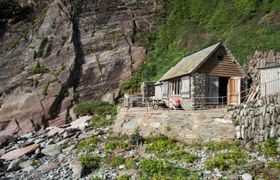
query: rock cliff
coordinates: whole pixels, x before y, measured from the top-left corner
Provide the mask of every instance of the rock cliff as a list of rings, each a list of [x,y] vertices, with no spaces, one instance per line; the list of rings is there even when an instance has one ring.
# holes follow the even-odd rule
[[[70,120],[69,112],[75,101],[102,98],[108,101],[114,102],[118,95],[118,90],[123,81],[127,81],[146,55],[146,49],[137,45],[135,36],[139,32],[148,32],[154,29],[157,21],[157,13],[161,11],[161,7],[156,0],[147,0],[133,1],[119,0],[115,1],[103,0],[86,1],[78,0],[73,1],[61,0],[53,1],[22,1],[16,8],[20,9],[19,14],[14,14],[14,8],[9,12],[0,11],[7,17],[0,19],[0,116],[0,134],[21,134],[54,124],[62,124]]]

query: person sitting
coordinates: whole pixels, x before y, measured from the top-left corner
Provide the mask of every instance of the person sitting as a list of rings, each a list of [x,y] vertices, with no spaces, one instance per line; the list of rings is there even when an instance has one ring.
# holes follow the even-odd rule
[[[171,108],[172,109],[177,110],[181,108],[181,106],[180,102],[181,104],[180,99],[176,98],[177,99],[172,99],[171,103],[172,101]]]

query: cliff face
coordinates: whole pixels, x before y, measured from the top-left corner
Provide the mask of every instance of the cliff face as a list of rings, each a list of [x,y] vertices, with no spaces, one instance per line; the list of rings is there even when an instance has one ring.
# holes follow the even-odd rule
[[[83,1],[79,0],[73,1],[56,0],[43,3],[39,1],[21,1],[22,4],[32,6],[32,11],[26,12],[26,17],[17,18],[22,15],[1,20],[0,41],[0,124],[0,134],[20,134],[52,124],[60,124],[70,120],[69,110],[77,99],[83,100],[101,98],[108,101],[113,101],[118,95],[118,90],[122,82],[129,79],[134,71],[145,57],[146,49],[136,45],[135,36],[137,32],[150,32],[156,25],[156,15],[161,9],[156,0],[127,1],[123,0],[112,1],[106,0]]]

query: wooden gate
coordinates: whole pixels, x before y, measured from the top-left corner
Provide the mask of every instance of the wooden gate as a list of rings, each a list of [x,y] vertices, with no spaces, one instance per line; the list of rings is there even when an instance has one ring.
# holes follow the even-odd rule
[[[240,104],[241,96],[240,98],[241,84],[241,78],[239,77],[231,77],[228,82],[228,97],[227,99],[228,105],[236,105]]]

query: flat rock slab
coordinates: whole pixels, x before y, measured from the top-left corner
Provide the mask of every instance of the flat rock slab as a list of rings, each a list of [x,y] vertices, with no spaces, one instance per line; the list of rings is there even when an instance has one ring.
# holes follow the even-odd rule
[[[157,134],[163,134],[181,141],[190,142],[194,140],[204,141],[205,142],[212,141],[216,141],[233,140],[235,137],[235,129],[231,122],[226,120],[223,118],[225,109],[198,110],[196,111],[174,110],[170,110],[154,109],[147,110],[146,108],[131,108],[128,110],[125,108],[121,108],[119,112],[116,119],[113,130],[117,134],[122,134],[129,135],[133,134],[135,130],[139,130],[140,134],[144,136],[149,136]]]
[[[55,144],[50,144],[52,145],[47,145],[44,149],[43,148],[41,152],[46,155],[49,156],[55,156],[61,153],[61,147],[59,145]]]
[[[84,130],[87,125],[88,125],[87,122],[88,121],[93,117],[91,116],[84,116],[82,117],[81,117],[75,121],[72,122],[69,127],[65,128],[68,129],[77,129]]]
[[[105,133],[101,130],[92,130],[92,131],[81,133],[83,134],[79,135],[78,140],[82,140],[93,136],[96,136],[104,134]]]
[[[65,129],[54,126],[55,127],[50,127],[50,131],[47,133],[48,137],[51,137],[57,135],[55,134],[60,134],[64,132],[65,130]]]
[[[24,148],[17,149],[9,152],[3,155],[0,159],[3,159],[7,161],[13,160],[27,154],[32,152],[36,150],[38,147],[39,149],[39,144],[35,144],[28,146]]]

